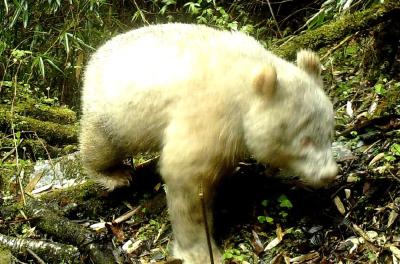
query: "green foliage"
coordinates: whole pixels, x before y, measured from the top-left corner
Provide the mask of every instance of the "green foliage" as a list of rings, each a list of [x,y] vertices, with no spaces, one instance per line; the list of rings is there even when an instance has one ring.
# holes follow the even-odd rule
[[[391,145],[390,150],[392,154],[393,152],[393,155],[400,156],[400,144],[396,143],[395,143]]]
[[[286,195],[282,194],[278,199],[279,205],[282,209],[283,208],[291,209],[293,206],[291,202],[287,197]]]
[[[247,260],[247,256],[243,255],[239,249],[234,249],[234,248],[232,249],[227,249],[223,254],[223,260],[236,261],[242,262]]]
[[[210,25],[221,29],[238,30],[251,34],[259,35],[265,33],[265,28],[259,27],[257,25],[251,18],[251,16],[248,11],[244,8],[245,5],[238,3],[231,4],[228,9],[226,5],[224,6],[217,1],[209,0],[204,0],[190,1],[183,4],[182,8],[178,7],[175,0],[163,0],[163,5],[160,10],[159,14],[168,14],[167,10],[172,6],[186,15],[183,19],[183,21],[188,21],[193,23]],[[176,17],[177,20],[182,21],[182,17]],[[172,17],[170,20],[174,20]]]
[[[273,224],[276,222],[285,222],[289,214],[288,215],[288,210],[293,209],[293,205],[289,199],[285,194],[281,194],[275,201],[266,200],[262,200],[261,204],[264,209],[265,215],[261,215],[257,217],[258,222],[262,224],[266,223],[269,224]]]
[[[385,95],[386,91],[383,84],[379,83],[374,86],[375,92],[379,95]]]
[[[170,22],[202,23],[224,29],[239,30],[259,36],[266,33],[268,27],[263,27],[253,21],[251,15],[245,5],[241,2],[223,5],[217,1],[207,0],[199,0],[184,2],[173,0],[127,1],[89,0],[70,0],[66,1],[54,0],[45,1],[9,0],[3,0],[4,6],[0,11],[2,33],[0,37],[0,94],[2,99],[15,95],[18,97],[27,93],[35,98],[58,98],[60,102],[77,106],[79,102],[79,93],[84,65],[94,50],[106,40],[118,33],[147,24]],[[23,91],[18,89],[25,85],[29,87]]]
[[[137,234],[137,238],[142,240],[146,240],[152,237],[155,237],[159,231],[163,224],[158,221],[153,219],[151,219],[147,225],[140,227]]]
[[[269,202],[268,200],[263,200],[261,203],[263,207],[267,207]]]
[[[392,168],[393,165],[397,164],[398,160],[400,156],[400,144],[396,143],[393,143],[390,147],[388,152],[384,154],[384,161],[385,161],[382,167],[383,168]]]
[[[272,217],[266,216],[258,216],[257,218],[258,222],[262,224],[265,223],[272,224],[274,223],[274,219]]]
[[[377,262],[375,261],[379,258],[378,257],[376,253],[372,251],[368,251],[367,256],[370,263],[372,263]]]
[[[306,25],[308,29],[314,29],[323,25],[326,21],[346,13],[357,10],[362,10],[370,6],[375,3],[380,3],[380,0],[360,0],[356,1],[350,0],[326,0],[321,6],[320,10],[307,20]]]
[[[26,84],[30,86],[30,95],[39,98],[46,94],[48,98],[57,97],[68,103],[77,103],[77,96],[82,77],[82,69],[86,60],[95,47],[117,31],[121,31],[127,28],[113,12],[109,13],[109,4],[103,0],[36,1],[17,0],[13,1],[4,0],[5,9],[0,9],[1,24],[3,32],[0,36],[0,67],[4,72],[0,85],[0,95],[14,94],[14,91],[18,97],[23,91],[18,90],[20,84]],[[3,86],[4,82],[11,82],[12,85]],[[114,10],[121,8],[118,4]]]
[[[19,166],[22,168],[26,168],[24,167],[31,168],[29,167],[33,165],[32,164],[31,160],[29,160],[19,159],[19,163],[17,166],[16,162],[12,161],[13,162],[8,162],[4,161],[4,163],[0,158],[0,163],[1,169],[0,171],[11,170],[9,171],[14,171],[18,168],[16,167]],[[0,144],[1,146],[1,142],[0,140]]]

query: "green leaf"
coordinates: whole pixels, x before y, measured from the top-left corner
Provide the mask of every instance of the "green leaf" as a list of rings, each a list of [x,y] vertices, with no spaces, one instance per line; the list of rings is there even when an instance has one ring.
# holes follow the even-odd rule
[[[355,137],[359,134],[358,133],[357,131],[351,131],[350,134],[351,135],[354,137]]]
[[[67,54],[69,54],[70,50],[69,44],[68,35],[66,32],[63,36],[64,44],[65,49]]]
[[[16,140],[17,138],[18,142],[21,136],[21,132],[19,131],[18,130],[15,134]]]
[[[225,260],[232,259],[233,258],[233,254],[229,252],[225,252],[223,255],[223,259]]]
[[[160,9],[159,13],[160,15],[164,15],[168,7],[168,5],[165,5]]]
[[[199,13],[200,5],[201,4],[191,2],[187,2],[189,3],[184,4],[184,7],[187,7],[189,13],[194,14],[194,15]]]
[[[278,200],[280,207],[287,208],[289,209],[293,207],[292,203],[291,202],[287,197],[286,195],[281,195],[278,199]]]
[[[240,255],[236,257],[236,260],[243,262],[245,259],[245,257],[241,255]]]
[[[396,143],[395,143],[390,147],[390,151],[395,155],[400,156],[400,144]]]
[[[371,263],[376,261],[377,259],[377,255],[375,253],[370,251],[370,252],[367,253],[368,259],[369,259]]]
[[[259,223],[264,224],[262,223],[267,223],[271,224],[275,221],[274,220],[272,217],[264,216],[258,216],[257,219]]]
[[[266,222],[266,217],[264,216],[258,216],[257,219],[260,224],[261,222],[261,224]]]
[[[13,82],[11,81],[0,81],[0,86],[11,87],[13,87]]]
[[[53,61],[49,59],[45,59],[46,63],[47,62],[54,68],[61,73],[64,74],[64,73]]]
[[[7,0],[4,0],[4,4],[6,13],[7,15],[9,11],[8,4]]]
[[[392,162],[396,160],[396,158],[394,156],[390,155],[385,155],[384,159],[389,162]]]
[[[286,211],[282,211],[278,213],[280,214],[279,215],[283,217],[284,218],[285,218],[289,215],[288,214]]]
[[[22,9],[22,7],[20,4],[14,13],[14,15],[10,24],[9,23],[9,28],[13,28],[19,16]]]
[[[44,63],[42,57],[38,57],[38,59],[39,69],[43,79],[45,79],[45,70]]]
[[[136,22],[141,16],[141,13],[138,11],[136,11],[132,17],[131,20],[132,22]]]
[[[235,31],[238,29],[238,25],[237,21],[233,21],[235,22],[232,22],[228,24],[228,28]]]
[[[24,50],[13,49],[11,53],[12,57],[14,57],[14,58],[19,60],[23,57],[28,54],[32,54],[32,52]]]
[[[2,55],[5,50],[6,50],[7,46],[6,42],[4,42],[0,40],[0,57]]]
[[[261,203],[263,207],[267,207],[269,202],[268,200],[263,200]]]
[[[384,90],[384,85],[379,83],[380,84],[376,84],[374,87],[376,93],[380,95],[384,95],[386,92],[385,88]]]
[[[29,18],[29,13],[26,9],[23,13],[23,26],[26,30],[28,22]]]
[[[266,222],[272,224],[274,221],[275,220],[271,217],[267,217],[269,216],[265,217]]]
[[[94,51],[95,51],[95,48],[85,43],[84,41],[70,33],[66,33],[68,36],[69,37],[76,41],[78,43]]]

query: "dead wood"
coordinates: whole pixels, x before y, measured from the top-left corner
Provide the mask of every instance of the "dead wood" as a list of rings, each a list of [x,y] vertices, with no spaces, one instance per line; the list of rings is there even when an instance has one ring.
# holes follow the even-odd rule
[[[47,204],[62,204],[66,202],[69,204],[75,203],[80,211],[84,211],[86,215],[98,215],[102,212],[108,211],[112,202],[112,196],[104,200],[104,192],[99,192],[98,186],[89,181],[83,184],[42,194],[40,198],[44,203],[28,197],[26,207],[22,208],[18,204],[0,207],[0,218],[16,219],[22,210],[32,224],[36,226],[45,233],[50,235],[55,239],[64,243],[71,244],[78,248],[83,255],[89,255],[91,259],[94,263],[115,263],[110,247],[102,247],[99,245],[106,245],[108,241],[97,241],[97,235],[90,230],[75,223],[51,210]],[[159,192],[155,196],[139,205],[134,212],[141,211],[137,208],[146,208],[146,214],[159,214],[166,206],[165,192]],[[154,165],[151,161],[140,167],[140,172],[148,169],[152,169]],[[71,214],[71,211],[66,210],[59,213],[66,214]],[[36,249],[32,250],[37,253]]]
[[[50,263],[80,263],[79,258],[79,252],[76,247],[55,242],[51,242],[39,240],[24,238],[18,238],[1,234],[0,235],[0,245],[7,248],[14,254],[18,254],[25,253],[29,250],[35,254],[42,258],[46,261]]]
[[[35,222],[36,226],[46,233],[58,239],[72,244],[79,248],[82,253],[88,254],[93,262],[101,264],[114,263],[115,259],[109,246],[101,246],[96,243],[97,235],[93,232],[77,224],[72,222],[66,218],[57,214],[53,211],[45,207],[37,200],[30,198],[27,202],[26,206],[23,210],[28,217],[36,218]],[[103,240],[102,244],[104,244]]]

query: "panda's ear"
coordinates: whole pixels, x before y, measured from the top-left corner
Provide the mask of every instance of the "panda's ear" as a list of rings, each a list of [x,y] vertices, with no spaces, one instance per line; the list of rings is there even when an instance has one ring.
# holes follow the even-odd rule
[[[297,66],[302,69],[306,72],[313,77],[318,79],[321,78],[321,69],[322,69],[320,61],[318,55],[313,52],[310,50],[299,50],[297,54]]]
[[[256,70],[256,74],[253,81],[253,86],[257,94],[258,94],[266,98],[272,98],[274,95],[276,91],[277,81],[277,76],[276,71],[274,67],[270,65],[266,65]]]

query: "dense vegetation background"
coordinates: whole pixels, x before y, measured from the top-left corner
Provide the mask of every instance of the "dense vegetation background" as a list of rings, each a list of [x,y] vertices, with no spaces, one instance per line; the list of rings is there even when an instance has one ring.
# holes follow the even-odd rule
[[[222,215],[223,224],[232,228],[224,231],[221,237],[226,260],[234,263],[251,262],[289,263],[400,263],[400,235],[399,231],[400,183],[399,161],[400,157],[400,21],[400,3],[396,0],[247,0],[224,1],[203,0],[191,1],[169,0],[77,0],[59,1],[2,0],[0,4],[0,243],[0,256],[10,255],[10,262],[19,259],[28,262],[38,261],[34,254],[12,247],[22,239],[33,238],[76,245],[73,238],[58,237],[71,231],[45,229],[55,223],[43,223],[41,219],[61,220],[48,214],[34,215],[37,204],[29,201],[35,186],[41,177],[33,168],[36,161],[48,160],[55,176],[55,167],[65,167],[62,174],[80,175],[79,165],[59,165],[55,159],[76,151],[80,101],[80,92],[85,63],[97,47],[116,34],[148,24],[171,22],[201,23],[227,30],[240,30],[256,38],[268,48],[288,59],[299,48],[316,48],[325,67],[324,72],[325,87],[334,103],[337,121],[335,138],[341,170],[341,179],[330,189],[316,195],[255,177],[254,183],[243,186],[239,176],[237,191],[250,198],[235,199],[236,194],[227,194],[233,209],[221,202],[224,211],[236,211],[238,205],[240,215]],[[126,241],[121,233],[147,244],[122,258],[128,263],[145,259],[162,260],[166,255],[163,242],[157,242],[161,233],[170,237],[164,202],[159,202],[159,188],[154,192],[154,181],[148,184],[152,188],[139,187],[139,194],[129,200],[131,204],[157,209],[142,210],[138,224],[108,227],[107,231],[119,245]],[[127,209],[97,196],[92,185],[57,192],[48,190],[42,198],[59,214],[79,221],[105,219],[109,221]],[[79,251],[75,247],[65,250],[74,253],[62,255],[65,262],[73,262],[78,254],[80,260],[101,263],[88,248]],[[250,161],[250,165],[241,166],[237,174],[260,174],[260,166]],[[61,261],[47,249],[34,248],[35,252],[50,263]],[[149,252],[157,247],[162,249],[157,258]],[[137,160],[145,161],[152,158],[141,157]],[[78,229],[78,233],[87,235],[86,231]],[[71,226],[67,218],[63,226]],[[285,235],[286,243],[281,242]]]
[[[0,93],[5,94],[14,83],[22,86],[18,94],[29,93],[38,98],[45,97],[76,107],[79,103],[79,93],[83,67],[91,53],[102,43],[114,35],[142,25],[167,22],[184,22],[208,24],[223,29],[238,30],[246,32],[267,44],[275,38],[284,39],[301,30],[316,28],[333,17],[340,15],[347,2],[352,4],[348,9],[364,9],[375,1],[327,1],[326,7],[321,8],[322,1],[213,1],[209,0],[187,1],[165,0],[137,1],[95,1],[91,0],[67,1],[5,1],[0,11],[1,32],[0,39],[0,78],[2,82]]]

